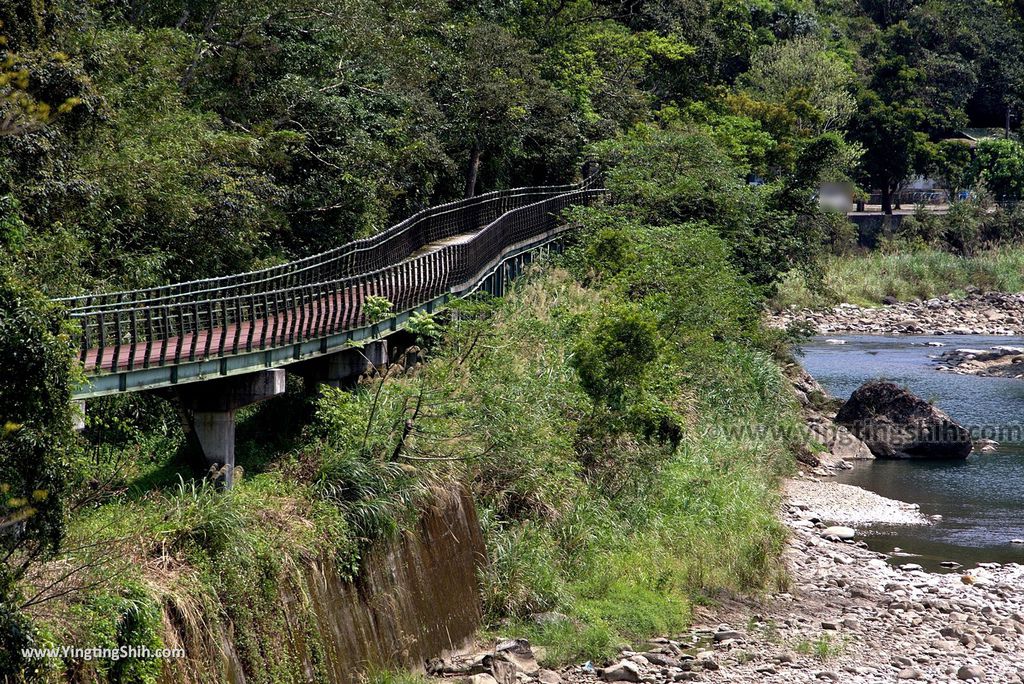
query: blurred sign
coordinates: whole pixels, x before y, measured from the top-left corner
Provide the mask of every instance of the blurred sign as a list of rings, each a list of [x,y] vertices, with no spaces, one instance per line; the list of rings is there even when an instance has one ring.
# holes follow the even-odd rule
[[[851,184],[845,183],[822,183],[818,194],[819,206],[824,209],[830,209],[843,212],[848,212],[852,210],[853,206],[853,189]]]

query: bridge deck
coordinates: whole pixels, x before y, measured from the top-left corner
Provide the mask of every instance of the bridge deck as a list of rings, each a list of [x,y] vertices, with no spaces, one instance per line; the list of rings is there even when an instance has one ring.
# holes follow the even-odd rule
[[[325,334],[330,331],[330,323],[336,312],[354,303],[357,296],[350,287],[342,292],[289,312],[228,325],[212,330],[169,337],[156,343],[149,341],[115,347],[105,350],[95,349],[88,351],[82,364],[87,371],[110,371],[114,368],[144,368],[154,365],[165,365],[177,362],[176,353],[180,357],[179,349],[196,350],[206,357],[217,356],[238,341],[250,351],[254,340],[265,340],[270,347],[289,343],[288,326],[293,321],[306,317],[322,321],[307,331],[315,335]],[[480,233],[483,227],[474,230],[430,243],[413,252],[399,263],[404,263],[439,251],[445,247],[468,243]],[[412,288],[418,287],[420,283],[413,283]]]
[[[541,249],[567,229],[561,213],[569,207],[588,204],[604,193],[590,177],[581,184],[544,189],[523,189],[497,193],[486,206],[476,199],[444,205],[444,211],[426,210],[421,221],[399,223],[400,230],[385,231],[378,240],[362,241],[312,265],[306,259],[286,265],[266,276],[261,272],[160,287],[153,289],[76,298],[69,315],[80,325],[80,360],[88,382],[74,392],[84,398],[119,392],[144,390],[281,366],[349,348],[351,344],[379,337],[382,331],[400,329],[416,310],[431,311],[453,297],[463,296],[480,288],[499,294],[536,250]],[[383,320],[368,320],[367,302],[374,296],[389,300],[392,309]],[[539,195],[545,199],[524,204]]]
[[[291,311],[216,328],[162,339],[88,350],[82,364],[87,372],[109,372],[116,368],[126,369],[145,368],[156,365],[169,365],[180,362],[183,349],[204,358],[216,357],[236,347],[248,351],[255,348],[254,342],[263,340],[265,346],[280,346],[294,341],[297,321],[305,319],[320,321],[302,329],[316,335],[326,334],[330,329],[330,322],[346,303],[350,305],[356,300],[351,288],[330,297],[324,298]]]

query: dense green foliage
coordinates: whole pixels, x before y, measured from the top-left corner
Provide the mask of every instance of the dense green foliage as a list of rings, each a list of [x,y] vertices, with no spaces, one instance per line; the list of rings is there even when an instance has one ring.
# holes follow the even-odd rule
[[[794,202],[822,181],[851,179],[889,193],[915,172],[932,168],[942,157],[935,143],[966,125],[997,126],[1021,101],[1022,36],[1016,15],[997,3],[956,0],[899,3],[898,13],[866,2],[811,3],[805,0],[693,1],[660,5],[598,0],[476,3],[297,0],[267,4],[137,0],[130,3],[8,0],[0,5],[5,43],[0,101],[7,128],[0,132],[0,221],[14,267],[47,293],[64,294],[219,274],[326,248],[380,227],[434,201],[506,185],[571,179],[586,155],[586,146],[646,122],[683,118],[716,125],[722,146],[746,174],[787,181]]]
[[[683,0],[641,3],[613,0],[444,1],[440,0],[129,0],[0,0],[0,361],[8,378],[2,398],[0,545],[0,642],[185,645],[193,668],[224,676],[214,647],[230,622],[247,681],[286,681],[302,669],[285,633],[301,630],[316,668],[323,665],[309,605],[299,602],[297,627],[276,608],[310,559],[324,559],[343,576],[356,574],[368,548],[409,525],[423,500],[458,483],[471,487],[484,515],[490,562],[481,580],[487,616],[536,631],[556,659],[603,656],[618,640],[674,630],[686,621],[690,601],[721,588],[756,588],[776,581],[782,533],[773,516],[775,478],[788,467],[791,443],[755,441],[752,425],[784,432],[796,418],[776,363],[777,343],[759,324],[762,305],[782,285],[781,300],[923,295],[939,285],[983,278],[1015,289],[1019,257],[983,251],[1021,238],[1019,211],[992,202],[1020,198],[1024,154],[1016,135],[967,143],[963,128],[1016,127],[1024,101],[1024,30],[1020,3],[959,0]],[[591,158],[600,160],[612,198],[606,206],[576,213],[581,239],[558,268],[536,276],[504,301],[467,304],[452,322],[421,315],[411,330],[432,361],[416,373],[379,376],[350,392],[323,391],[314,402],[297,392],[242,415],[239,456],[248,474],[230,495],[193,479],[178,411],[163,398],[135,396],[94,402],[84,438],[72,436],[67,396],[75,375],[61,315],[44,297],[226,274],[320,251],[374,231],[432,203],[502,187],[570,181]],[[938,178],[960,199],[946,218],[920,213],[890,235],[869,269],[841,255],[854,239],[843,216],[818,210],[814,197],[822,183],[848,183],[862,194],[878,190],[888,211],[895,192],[920,172]],[[153,681],[159,672],[153,661],[21,663],[4,652],[0,668],[28,677]],[[531,628],[530,614],[555,609],[573,620]],[[372,301],[372,319],[387,317],[390,301]],[[69,574],[50,583],[58,563]]]
[[[32,629],[18,611],[30,597],[20,590],[20,583],[33,564],[51,558],[59,548],[65,528],[69,483],[67,475],[72,459],[72,407],[70,401],[70,383],[73,376],[73,350],[64,317],[55,306],[5,272],[0,273],[0,372],[4,378],[0,401],[0,559],[0,632],[5,646],[0,652],[0,674],[18,670],[23,666],[17,648],[31,644]]]

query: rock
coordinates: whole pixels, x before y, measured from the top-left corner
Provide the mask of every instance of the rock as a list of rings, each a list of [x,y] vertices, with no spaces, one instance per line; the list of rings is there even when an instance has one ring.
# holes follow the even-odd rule
[[[919,669],[912,667],[905,667],[897,674],[897,679],[902,680],[924,680],[925,676]]]
[[[495,649],[495,653],[497,657],[513,664],[519,670],[528,674],[534,674],[540,669],[530,644],[526,639],[509,639],[498,643]]]
[[[988,635],[982,640],[996,652],[1006,652],[1006,648],[1001,638],[995,635]]]
[[[513,662],[499,657],[492,660],[491,665],[491,673],[498,684],[517,684],[519,676],[529,676],[524,673],[520,673],[519,668]]]
[[[919,571],[924,569],[921,565],[913,563],[906,563],[908,564],[903,564],[899,566],[901,570],[909,572],[914,571]]]
[[[865,443],[854,435],[845,427],[834,423],[820,414],[808,416],[808,427],[814,438],[824,446],[825,452],[817,454],[819,462],[824,465],[842,468],[845,461],[875,459],[873,455]]]
[[[640,682],[640,672],[638,666],[634,663],[627,660],[622,661],[609,667],[598,670],[598,675],[601,680],[608,682],[617,682],[621,681],[630,682]]]
[[[649,663],[663,667],[669,667],[678,666],[678,660],[671,656],[662,653],[652,652],[648,652],[641,654]]]
[[[717,631],[714,635],[714,640],[717,642],[722,642],[727,640],[742,641],[746,640],[746,634],[737,630],[724,629]]]
[[[957,672],[957,677],[962,680],[968,680],[972,679],[977,680],[983,680],[984,678],[985,672],[983,668],[977,665],[963,665]]]
[[[542,684],[562,684],[562,678],[557,672],[547,669],[542,669],[538,671],[537,676],[538,681]]]
[[[852,528],[844,526],[832,526],[821,531],[821,536],[825,538],[834,538],[842,540],[846,540],[853,539],[857,532]]]
[[[931,644],[931,648],[941,651],[953,651],[960,645],[958,641],[948,640],[935,640]]]
[[[433,659],[427,663],[427,671],[436,675],[471,675],[485,673],[489,674],[493,671],[494,656],[488,652],[460,654],[449,659]]]
[[[836,420],[864,442],[875,456],[885,458],[966,458],[972,450],[970,433],[939,409],[892,382],[872,381],[860,386],[839,410]]]
[[[497,680],[492,675],[485,673],[478,673],[462,680],[468,684],[498,684]]]

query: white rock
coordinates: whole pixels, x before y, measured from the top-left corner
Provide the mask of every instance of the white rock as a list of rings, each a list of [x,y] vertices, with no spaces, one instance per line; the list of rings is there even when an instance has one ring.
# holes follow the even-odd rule
[[[842,540],[853,539],[857,532],[852,528],[844,526],[833,526],[825,529],[821,532],[821,536],[825,538],[834,537]]]

